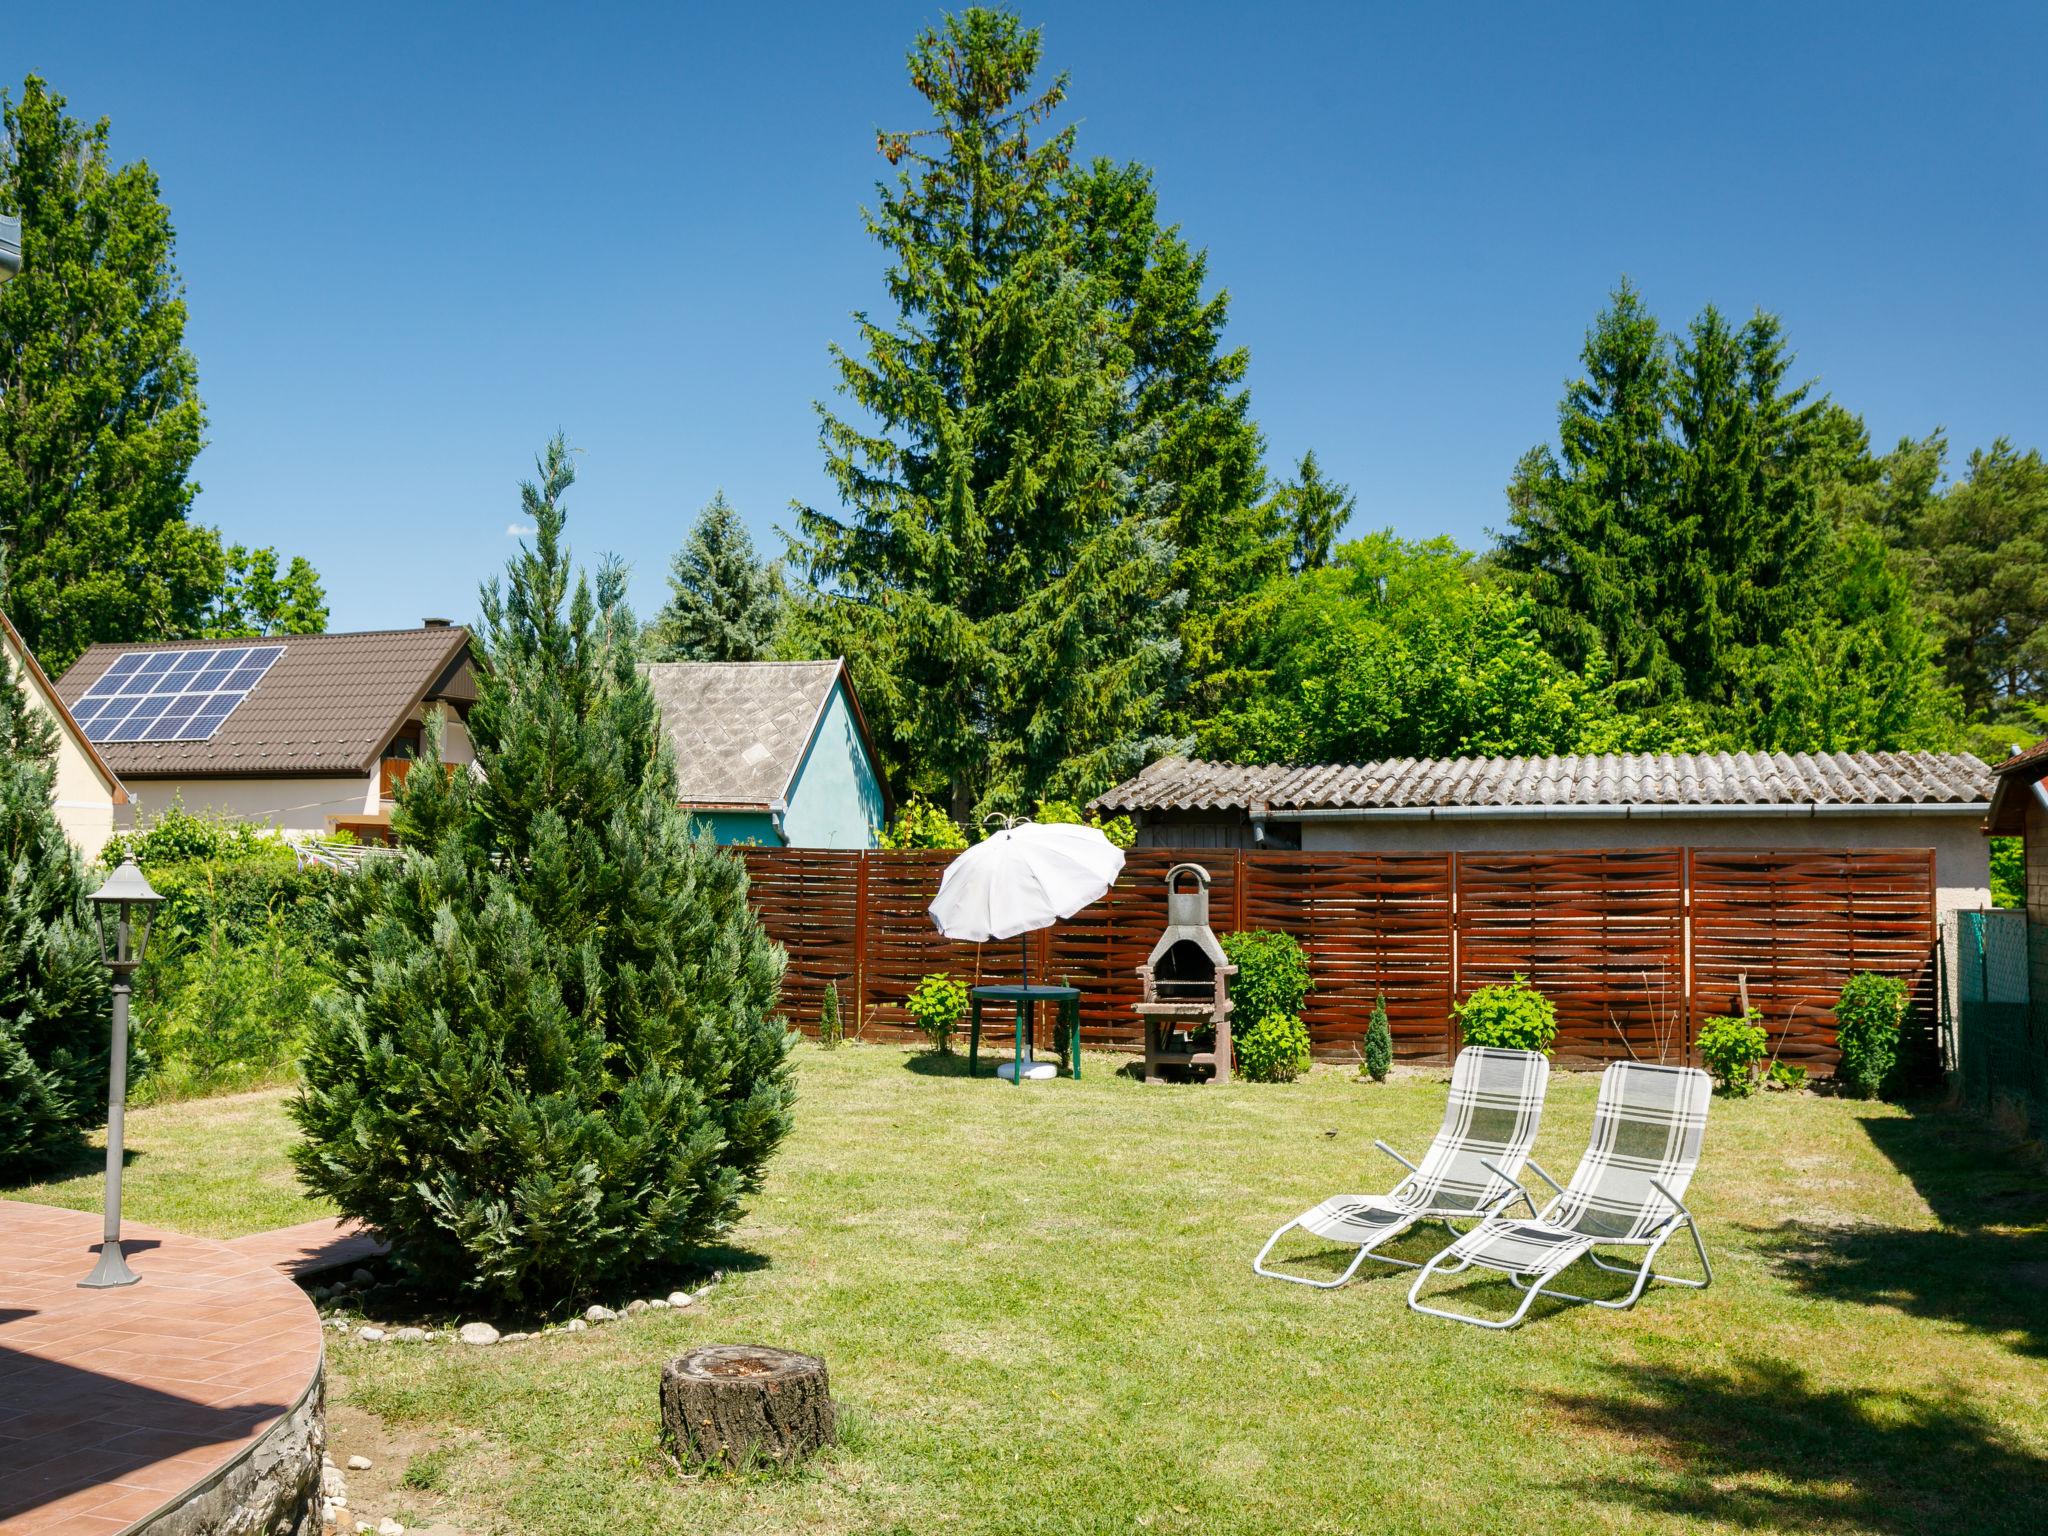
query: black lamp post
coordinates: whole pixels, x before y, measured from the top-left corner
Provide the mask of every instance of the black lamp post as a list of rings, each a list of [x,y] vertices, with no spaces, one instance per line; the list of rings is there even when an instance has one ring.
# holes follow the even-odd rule
[[[87,1288],[110,1288],[134,1284],[141,1278],[128,1267],[121,1246],[121,1191],[129,1016],[133,974],[142,962],[155,905],[163,899],[150,885],[131,856],[88,899],[93,903],[101,954],[113,975],[109,1098],[103,1239],[99,1259],[92,1273],[78,1284]],[[110,913],[114,927],[110,938],[108,929]]]

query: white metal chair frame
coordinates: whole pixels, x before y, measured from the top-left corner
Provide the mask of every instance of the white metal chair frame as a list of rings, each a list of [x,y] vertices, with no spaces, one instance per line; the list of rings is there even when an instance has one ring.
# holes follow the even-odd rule
[[[1632,1308],[1652,1279],[1688,1288],[1704,1289],[1712,1283],[1713,1274],[1698,1224],[1682,1200],[1661,1180],[1653,1177],[1648,1181],[1674,1208],[1656,1229],[1640,1238],[1583,1239],[1560,1247],[1561,1260],[1540,1268],[1514,1269],[1465,1256],[1454,1267],[1439,1268],[1455,1244],[1423,1263],[1409,1293],[1409,1306],[1416,1311],[1489,1329],[1511,1329],[1522,1320],[1539,1295],[1616,1310]],[[1504,1319],[1489,1319],[1423,1303],[1418,1297],[1433,1275],[1455,1276],[1476,1266],[1499,1270],[1525,1295],[1515,1311]],[[1634,1284],[1623,1298],[1604,1300],[1551,1289],[1548,1282],[1583,1257],[1599,1268],[1617,1274],[1635,1274]],[[1654,1272],[1653,1266],[1660,1249],[1682,1228],[1690,1234],[1704,1274],[1699,1280]],[[1611,1263],[1601,1258],[1596,1249],[1602,1247],[1645,1248],[1640,1267]],[[1534,1219],[1541,1224],[1565,1197],[1566,1190],[1532,1158],[1527,1163],[1556,1193]],[[1486,1165],[1497,1174],[1502,1171],[1490,1162]],[[1481,1228],[1497,1218],[1490,1215]]]
[[[1421,1262],[1394,1258],[1377,1252],[1378,1247],[1432,1219],[1441,1223],[1454,1239],[1463,1235],[1452,1221],[1459,1219],[1476,1219],[1482,1223],[1521,1200],[1534,1217],[1537,1209],[1524,1187],[1488,1160],[1485,1166],[1505,1179],[1509,1187],[1480,1206],[1442,1207],[1420,1207],[1361,1246],[1349,1265],[1333,1280],[1320,1280],[1265,1267],[1265,1260],[1282,1237],[1296,1228],[1308,1231],[1301,1216],[1277,1228],[1252,1263],[1257,1275],[1319,1288],[1334,1288],[1347,1284],[1368,1257],[1385,1264],[1408,1268],[1422,1268]],[[1383,1140],[1375,1139],[1373,1146],[1419,1177],[1421,1170]],[[1405,1178],[1385,1199],[1396,1200],[1411,1181]]]

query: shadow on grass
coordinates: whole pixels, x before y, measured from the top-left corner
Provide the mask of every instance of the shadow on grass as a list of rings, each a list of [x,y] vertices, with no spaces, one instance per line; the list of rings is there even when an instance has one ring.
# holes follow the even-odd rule
[[[2048,1357],[2048,1192],[2041,1179],[1984,1122],[1961,1110],[1930,1109],[1910,1118],[1867,1119],[1863,1127],[1875,1145],[1912,1184],[1944,1226],[1934,1230],[1873,1225],[1824,1225],[1796,1221],[1754,1230],[1780,1277],[1808,1295],[1891,1307],[2003,1337],[2022,1353]]]
[[[904,1059],[904,1070],[920,1075],[939,1077],[964,1078],[969,1077],[968,1058],[964,1052],[944,1052],[927,1050],[911,1053]],[[993,1077],[993,1061],[984,1061],[974,1075],[978,1077]]]
[[[1751,1359],[1694,1371],[1658,1366],[1614,1366],[1615,1390],[1611,1395],[1552,1394],[1552,1403],[1582,1432],[1618,1438],[1643,1458],[1639,1471],[1572,1489],[1577,1493],[1648,1512],[1761,1529],[1847,1528],[1902,1536],[2037,1532],[2048,1528],[2048,1461],[2014,1441],[1974,1405],[1952,1396],[1932,1397],[1903,1392],[1817,1389],[1788,1363]]]

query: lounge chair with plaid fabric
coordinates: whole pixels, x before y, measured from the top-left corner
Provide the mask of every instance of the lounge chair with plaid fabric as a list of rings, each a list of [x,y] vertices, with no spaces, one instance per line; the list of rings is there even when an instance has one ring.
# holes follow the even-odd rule
[[[1529,1165],[1558,1193],[1534,1219],[1511,1218],[1503,1211],[1457,1240],[1425,1264],[1410,1290],[1409,1303],[1414,1310],[1490,1328],[1515,1327],[1540,1294],[1617,1309],[1632,1307],[1652,1278],[1698,1289],[1713,1279],[1699,1228],[1682,1200],[1699,1159],[1711,1089],[1708,1074],[1697,1069],[1621,1061],[1606,1068],[1597,1101],[1590,1144],[1568,1187],[1559,1186],[1532,1159]],[[1433,1276],[1457,1274],[1474,1267],[1504,1272],[1525,1294],[1519,1306],[1505,1319],[1488,1319],[1425,1304],[1419,1297]],[[1601,1269],[1635,1276],[1634,1284],[1622,1299],[1602,1300],[1552,1290],[1549,1283],[1582,1256]],[[1699,1280],[1653,1273],[1653,1265],[1662,1246],[1682,1229],[1690,1234],[1704,1274]],[[1596,1247],[1643,1248],[1640,1266],[1603,1261]]]
[[[1419,1165],[1410,1163],[1384,1141],[1373,1145],[1411,1172],[1388,1194],[1335,1196],[1277,1229],[1252,1263],[1256,1274],[1323,1288],[1344,1285],[1368,1256],[1404,1267],[1419,1267],[1412,1261],[1389,1258],[1375,1250],[1422,1220],[1440,1219],[1455,1236],[1455,1219],[1484,1220],[1518,1199],[1536,1209],[1516,1179],[1536,1137],[1547,1083],[1548,1061],[1538,1052],[1467,1046],[1455,1060],[1444,1122]],[[1266,1260],[1282,1237],[1296,1227],[1334,1244],[1356,1245],[1359,1250],[1343,1273],[1331,1281],[1266,1268]]]

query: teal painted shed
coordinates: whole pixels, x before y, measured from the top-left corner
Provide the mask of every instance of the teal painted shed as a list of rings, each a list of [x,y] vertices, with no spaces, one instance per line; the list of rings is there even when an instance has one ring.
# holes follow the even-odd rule
[[[845,661],[830,661],[725,663],[671,662],[642,665],[675,751],[681,805],[710,826],[718,842],[806,848],[872,848],[892,809]]]

